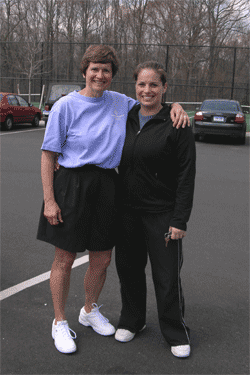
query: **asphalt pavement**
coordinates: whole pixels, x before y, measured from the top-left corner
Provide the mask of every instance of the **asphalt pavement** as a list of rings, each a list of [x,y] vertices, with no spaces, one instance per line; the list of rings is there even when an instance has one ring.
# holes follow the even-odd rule
[[[182,271],[182,281],[186,303],[185,321],[191,330],[192,354],[188,359],[178,359],[171,354],[169,346],[164,342],[159,328],[150,266],[147,267],[148,291],[147,316],[147,328],[132,341],[124,344],[116,341],[113,337],[103,337],[94,332],[91,328],[82,326],[78,322],[79,312],[84,303],[83,279],[89,263],[73,268],[70,293],[66,313],[70,326],[77,334],[77,352],[71,355],[60,354],[55,348],[51,335],[53,309],[49,287],[49,279],[3,299],[1,303],[1,374],[194,374],[218,374],[222,375],[249,374],[249,165],[249,137],[245,146],[215,138],[209,138],[197,143],[197,173],[194,206],[184,242],[184,263]],[[32,129],[28,126],[19,126],[10,132],[0,132],[1,148],[1,287],[2,291],[50,270],[54,253],[52,246],[36,240],[36,233],[42,198],[42,188],[40,174],[40,159],[44,128]],[[100,297],[101,311],[113,324],[117,326],[121,305],[119,287],[113,256],[104,289]]]

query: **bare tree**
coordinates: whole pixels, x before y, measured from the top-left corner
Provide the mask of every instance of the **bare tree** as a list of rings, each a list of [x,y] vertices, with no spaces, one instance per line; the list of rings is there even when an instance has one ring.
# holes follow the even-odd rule
[[[0,31],[1,41],[5,41],[7,43],[1,43],[1,76],[4,75],[8,77],[12,75],[14,68],[12,57],[13,46],[12,42],[16,41],[18,36],[16,32],[18,28],[26,18],[26,10],[22,8],[21,4],[21,0],[3,0],[1,4],[1,16]],[[9,84],[13,92],[14,90],[13,81],[10,81]]]
[[[45,60],[40,58],[41,54],[41,44],[38,44],[34,42],[25,43],[17,52],[17,57],[15,66],[17,71],[22,75],[27,77],[28,83],[28,88],[29,102],[31,102],[31,83],[33,78],[40,75],[45,72],[41,72],[41,67]]]
[[[231,39],[233,35],[239,35],[244,23],[248,20],[249,21],[249,0],[203,0],[203,3],[206,14],[206,16],[203,21],[205,41],[209,47],[209,63],[207,75],[209,81],[214,78],[215,70],[218,64],[218,49],[215,47],[221,46],[224,44],[231,45]]]
[[[221,80],[220,86],[226,84],[233,71],[234,51],[229,48],[220,49],[217,47],[249,47],[249,0],[36,0],[0,0],[1,69],[1,76],[21,78],[26,76],[28,81],[41,75],[40,84],[53,80],[68,79],[72,80],[81,79],[79,71],[79,62],[87,46],[92,43],[100,43],[113,44],[117,50],[121,59],[121,67],[114,84],[116,89],[121,90],[131,95],[127,83],[131,83],[132,71],[137,63],[146,59],[156,59],[166,65],[173,89],[171,95],[178,95],[178,100],[206,95],[202,91],[204,86],[213,86],[214,82]],[[249,62],[246,50],[237,49],[237,60],[235,76],[235,82],[244,82],[249,73]],[[10,88],[14,90],[13,81],[4,78]],[[118,81],[123,81],[122,87]]]
[[[145,40],[147,20],[147,9],[149,5],[150,1],[148,0],[125,0],[123,3],[127,10],[127,18],[128,26],[127,31],[128,35],[128,39],[132,41],[133,44],[137,44],[137,47],[133,50],[134,54],[133,59],[134,65],[138,64],[141,58],[142,48],[141,50],[141,45]]]
[[[47,63],[45,67],[45,71],[53,72],[54,54],[54,43],[57,42],[56,37],[58,37],[58,32],[59,22],[59,18],[61,13],[60,10],[64,0],[38,0],[39,12],[37,16],[41,18],[42,24],[42,29],[44,37],[45,45],[45,49],[44,53]]]
[[[77,0],[77,8],[79,20],[78,25],[79,25],[78,30],[78,41],[81,43],[86,43],[91,41],[93,35],[99,33],[102,22],[102,18],[101,14],[102,14],[100,1],[94,0]],[[85,46],[86,45],[82,44],[81,55],[85,52]]]

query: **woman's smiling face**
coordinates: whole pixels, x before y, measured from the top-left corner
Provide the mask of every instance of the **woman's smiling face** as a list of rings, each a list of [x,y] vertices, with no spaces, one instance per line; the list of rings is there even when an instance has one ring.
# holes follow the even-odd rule
[[[86,85],[85,92],[88,96],[92,97],[101,96],[105,90],[109,88],[112,80],[112,68],[111,63],[104,64],[102,63],[96,63],[90,62],[85,75],[83,75],[86,80]]]
[[[138,101],[140,101],[142,107],[146,107],[148,111],[149,110],[157,110],[161,105],[162,97],[165,92],[167,88],[167,84],[163,85],[159,74],[154,70],[149,68],[145,68],[140,71],[137,78],[136,85],[136,94]]]

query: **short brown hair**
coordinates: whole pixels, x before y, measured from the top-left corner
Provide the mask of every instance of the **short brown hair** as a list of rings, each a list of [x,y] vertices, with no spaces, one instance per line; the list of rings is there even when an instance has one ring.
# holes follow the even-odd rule
[[[139,73],[144,69],[151,69],[155,71],[155,72],[159,74],[161,81],[163,85],[164,86],[167,81],[167,74],[163,66],[159,63],[155,61],[146,61],[146,62],[139,64],[135,69],[133,74],[133,78],[137,81]]]
[[[110,46],[104,45],[92,45],[87,48],[87,49],[83,56],[81,63],[80,69],[81,73],[85,75],[90,62],[95,63],[103,63],[101,64],[111,63],[112,69],[112,77],[114,77],[117,72],[119,68],[119,60],[117,56],[117,54],[114,48]]]

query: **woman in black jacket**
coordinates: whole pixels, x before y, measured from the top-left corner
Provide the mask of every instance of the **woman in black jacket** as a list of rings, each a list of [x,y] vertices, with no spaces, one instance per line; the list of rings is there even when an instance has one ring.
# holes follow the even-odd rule
[[[125,342],[132,340],[137,333],[146,327],[146,283],[145,270],[148,254],[151,262],[152,272],[155,289],[160,327],[164,337],[171,346],[172,353],[178,357],[187,357],[190,353],[190,345],[189,330],[184,321],[184,301],[181,287],[180,272],[182,264],[182,238],[186,235],[187,222],[190,216],[193,202],[195,171],[195,144],[192,130],[188,127],[178,130],[172,126],[169,106],[162,103],[162,96],[167,88],[166,73],[161,65],[155,62],[146,62],[137,67],[134,74],[137,98],[141,104],[133,107],[128,116],[126,134],[126,138],[119,170],[121,180],[120,195],[120,203],[121,231],[116,249],[116,265],[121,284],[122,308],[120,319],[115,337],[118,341]],[[164,238],[165,232],[171,232],[168,238]]]

